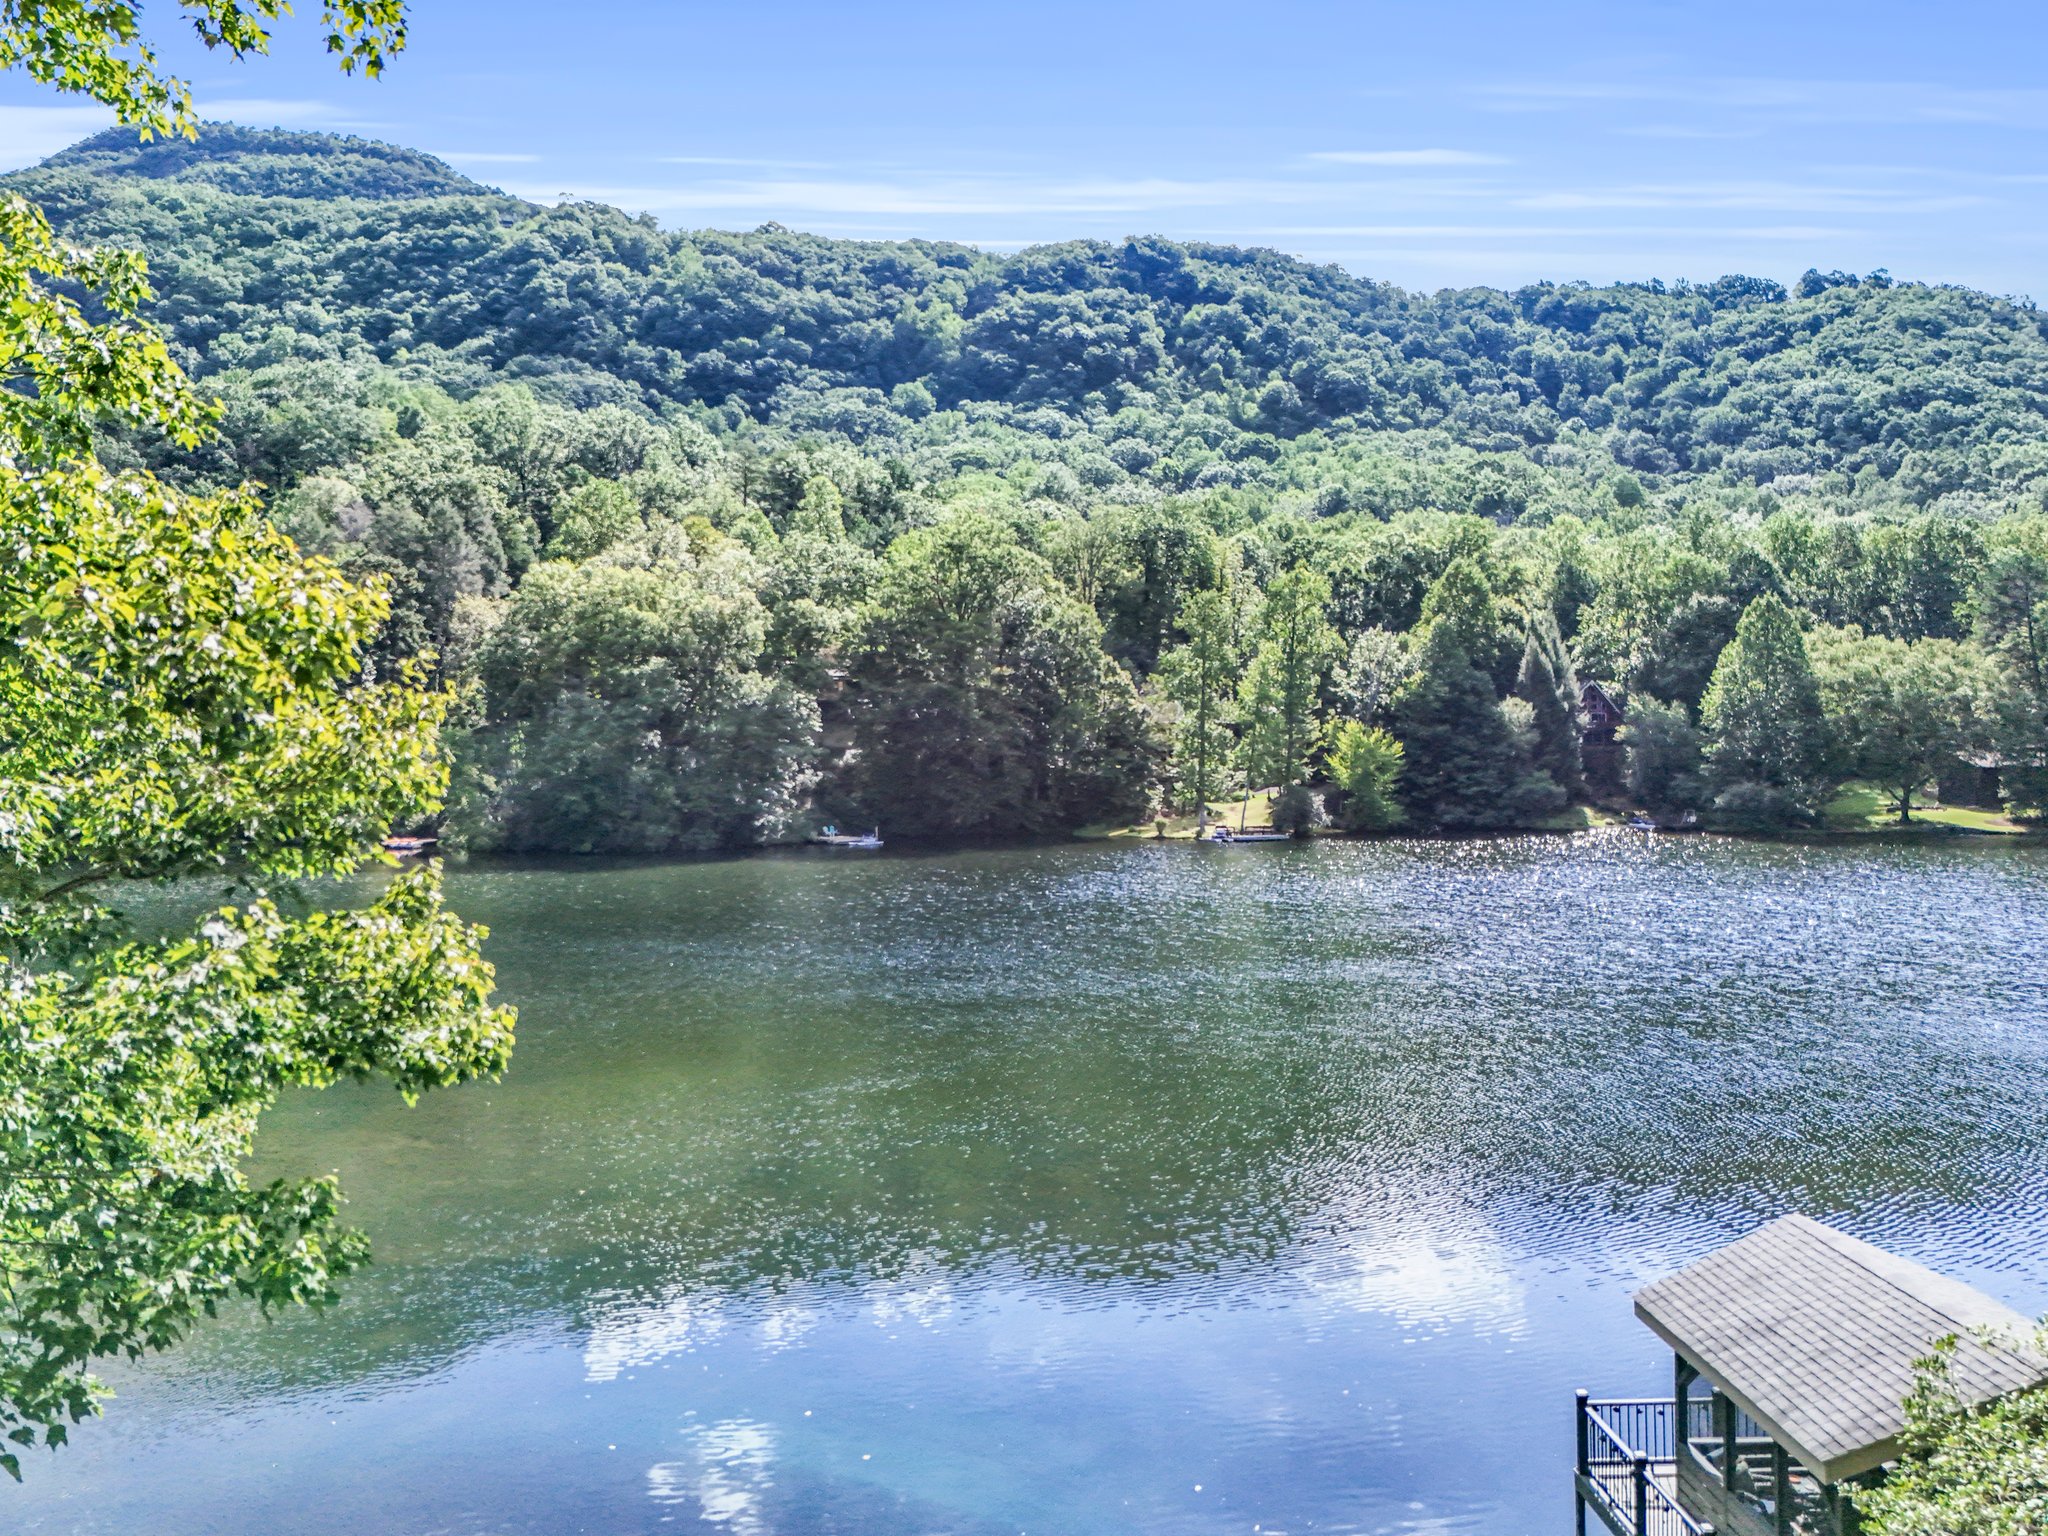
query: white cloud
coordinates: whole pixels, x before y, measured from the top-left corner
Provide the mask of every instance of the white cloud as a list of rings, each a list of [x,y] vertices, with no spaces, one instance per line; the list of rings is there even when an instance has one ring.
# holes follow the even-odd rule
[[[497,165],[530,164],[538,162],[541,156],[531,153],[472,151],[434,151],[436,157],[452,165]]]
[[[1810,80],[1778,78],[1664,78],[1591,82],[1533,81],[1474,86],[1471,92],[1481,106],[1502,111],[1547,111],[1600,102],[1648,102],[1699,106],[1727,116],[1758,115],[1789,122],[1856,124],[1965,124],[2048,130],[2048,90],[1958,87],[1911,81]]]
[[[1732,226],[1718,223],[1694,225],[1544,225],[1406,224],[1277,226],[1242,232],[1208,232],[1208,239],[1250,241],[1308,237],[1353,237],[1395,240],[1420,239],[1454,239],[1480,241],[1518,241],[1532,239],[1660,239],[1696,244],[1711,240],[1745,239],[1781,241],[1804,241],[1845,238],[1858,232],[1846,228],[1811,225]]]
[[[1510,162],[1503,157],[1470,151],[1446,148],[1312,152],[1306,158],[1318,162],[1386,167],[1433,167],[1506,165]]]
[[[1440,1331],[1457,1327],[1483,1333],[1521,1334],[1526,1325],[1525,1292],[1479,1203],[1440,1186],[1427,1201],[1404,1192],[1358,1190],[1346,1192],[1323,1217],[1328,1236],[1312,1248],[1304,1274],[1310,1286],[1328,1302],[1351,1310],[1385,1315],[1409,1330]]]
[[[1625,136],[1667,140],[1711,142],[1741,140],[1760,136],[1762,130],[1757,128],[1737,129],[1721,129],[1669,124],[1619,126],[1615,131]]]
[[[537,202],[563,197],[593,200],[633,210],[686,214],[735,214],[786,218],[818,215],[883,216],[1147,215],[1172,210],[1254,204],[1284,206],[1329,202],[1334,191],[1327,182],[1283,178],[1198,180],[1166,178],[1049,179],[993,176],[951,177],[930,176],[882,180],[835,180],[816,178],[717,179],[671,186],[523,185],[506,190]],[[1479,194],[1465,182],[1422,178],[1381,183],[1346,184],[1337,190],[1345,197],[1367,196],[1468,198]]]
[[[655,163],[714,167],[801,170],[821,170],[830,168],[826,163],[818,162],[740,157],[689,155],[657,156]]]
[[[724,1332],[729,1321],[717,1297],[695,1296],[679,1285],[654,1298],[625,1295],[601,1300],[584,1349],[585,1380],[593,1382],[612,1381],[629,1370],[651,1365],[677,1353],[684,1353]]]
[[[271,98],[218,98],[195,103],[198,116],[206,120],[221,120],[282,126],[295,126],[331,122],[342,114],[331,103],[315,99]]]
[[[96,106],[0,106],[0,169],[14,169],[40,161],[115,123],[112,113]]]
[[[1908,214],[1946,212],[1983,203],[1986,199],[1972,195],[1929,196],[1877,187],[1761,181],[1640,184],[1591,189],[1538,192],[1509,199],[1509,205],[1521,209],[1562,211],[1687,208],[1705,210],[1824,211]]]

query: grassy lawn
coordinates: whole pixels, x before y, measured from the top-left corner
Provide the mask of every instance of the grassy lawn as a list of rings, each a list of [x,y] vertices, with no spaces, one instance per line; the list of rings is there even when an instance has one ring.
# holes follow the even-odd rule
[[[1534,830],[1550,832],[1569,832],[1622,825],[1625,818],[1597,807],[1582,805],[1571,805],[1536,824]]]
[[[1256,791],[1248,798],[1211,802],[1210,824],[1225,823],[1234,830],[1256,831],[1271,829],[1271,803],[1264,791]],[[1623,817],[1592,807],[1572,805],[1541,822],[1534,830],[1568,832],[1621,824]],[[1094,839],[1153,839],[1156,835],[1155,825],[1149,821],[1121,827],[1098,826],[1086,829],[1079,836]],[[1166,839],[1194,839],[1198,825],[1197,816],[1190,814],[1167,819]]]
[[[1824,812],[1828,828],[1841,831],[1900,830],[1896,811],[1887,795],[1866,785],[1847,785]],[[1918,827],[2009,835],[2020,834],[2029,830],[1996,811],[1970,807],[1925,806],[1915,803],[1907,830]]]
[[[1263,791],[1256,791],[1247,798],[1210,802],[1210,823],[1226,822],[1234,830],[1239,829],[1241,817],[1244,830],[1271,830],[1271,803]],[[1156,831],[1154,823],[1147,821],[1123,827],[1100,827],[1085,829],[1080,835],[1084,837],[1113,839],[1154,838]],[[1189,814],[1167,819],[1166,838],[1190,840],[1196,836],[1198,816]]]

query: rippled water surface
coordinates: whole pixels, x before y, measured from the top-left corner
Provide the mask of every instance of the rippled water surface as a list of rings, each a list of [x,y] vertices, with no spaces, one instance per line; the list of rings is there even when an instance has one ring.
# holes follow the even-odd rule
[[[118,1374],[109,1415],[0,1496],[0,1529],[29,1532],[492,1536],[698,1531],[744,1536],[1567,1531],[1571,1390],[1655,1391],[1669,1366],[1629,1312],[1632,1287],[1786,1209],[1801,1209],[1970,1279],[2024,1310],[2048,1311],[2048,853],[2001,844],[1800,848],[1592,835],[1574,840],[1240,848],[1086,847],[921,856],[798,855],[679,865],[464,872],[452,881],[459,908],[483,922],[523,1031],[510,1076],[404,1107],[388,1091],[344,1089],[288,1102],[266,1132],[266,1167],[339,1170],[380,1260],[327,1316],[224,1320],[170,1358]]]

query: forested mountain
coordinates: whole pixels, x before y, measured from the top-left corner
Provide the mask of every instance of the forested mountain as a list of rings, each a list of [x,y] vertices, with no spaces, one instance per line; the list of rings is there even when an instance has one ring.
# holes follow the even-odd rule
[[[1014,426],[1064,446],[1056,456],[1098,492],[1138,479],[1169,490],[1269,480],[1278,444],[1322,429],[1336,436],[1433,428],[1459,446],[1529,458],[1757,483],[1869,470],[1918,505],[1945,494],[2017,492],[2048,472],[2039,441],[2048,399],[2048,338],[2034,309],[1974,292],[1811,273],[1791,296],[1776,282],[1735,276],[1698,287],[1552,285],[1418,295],[1266,251],[1148,239],[1046,246],[1003,257],[943,243],[831,241],[767,226],[750,234],[676,233],[591,203],[538,209],[461,178],[428,156],[355,139],[219,126],[195,145],[106,133],[9,180],[81,241],[142,246],[152,258],[162,320],[202,373],[288,355],[399,363],[463,387],[523,378],[566,404],[727,405],[755,420],[912,446],[935,440],[919,423],[934,409]]]
[[[380,664],[424,652],[469,701],[467,820],[477,838],[520,846],[664,848],[732,844],[787,831],[818,805],[927,832],[1043,831],[1221,792],[1240,771],[1262,784],[1338,780],[1338,761],[1400,778],[1388,808],[1434,826],[1521,824],[1580,792],[1571,690],[1594,675],[1675,721],[1659,794],[1708,808],[1745,784],[1761,819],[1797,819],[1835,778],[1876,772],[1837,729],[1792,765],[1728,749],[1740,710],[1714,684],[1747,609],[1775,603],[1823,656],[1838,632],[1964,647],[1976,702],[1940,750],[2002,751],[2022,783],[2047,734],[2048,614],[2036,590],[2048,476],[2048,333],[2032,306],[1969,291],[1811,272],[1790,292],[1767,280],[1413,293],[1271,252],[1144,238],[993,254],[946,243],[837,241],[782,230],[677,233],[590,203],[542,209],[464,179],[431,157],[357,139],[216,127],[192,145],[108,133],[9,179],[75,241],[142,248],[174,350],[224,400],[222,439],[196,455],[111,439],[105,449],[199,484],[256,480],[301,546],[389,582],[395,605]],[[1230,697],[1194,698],[1178,656],[1202,642],[1190,600],[1216,592]],[[1405,766],[1362,737],[1330,750],[1343,721],[1407,747]],[[1782,653],[1788,629],[1758,620],[1747,640]]]

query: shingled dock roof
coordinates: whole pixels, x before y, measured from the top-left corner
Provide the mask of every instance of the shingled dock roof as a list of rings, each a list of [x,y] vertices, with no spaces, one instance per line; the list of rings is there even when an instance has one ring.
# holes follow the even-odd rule
[[[1636,1294],[1636,1314],[1752,1417],[1821,1481],[1834,1484],[1896,1457],[1905,1400],[1916,1382],[1916,1362],[1949,1334],[1960,1340],[1951,1360],[1952,1382],[1965,1399],[1979,1403],[2048,1381],[2048,1359],[2035,1352],[2035,1323],[1978,1291],[1800,1215],[1783,1217]]]

